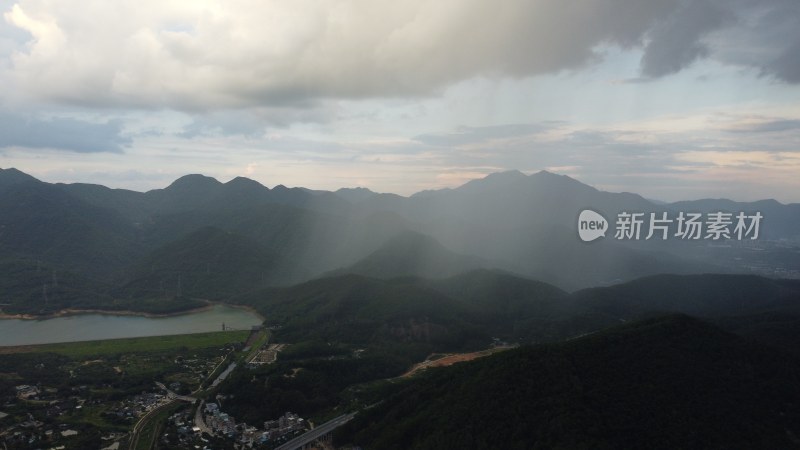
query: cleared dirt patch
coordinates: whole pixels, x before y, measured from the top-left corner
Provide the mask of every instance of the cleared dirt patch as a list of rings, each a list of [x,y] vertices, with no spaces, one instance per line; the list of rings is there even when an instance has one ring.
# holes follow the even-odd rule
[[[424,361],[413,366],[409,371],[402,375],[402,377],[409,377],[422,370],[432,367],[443,367],[462,362],[469,361],[503,351],[513,347],[495,347],[493,348],[476,352],[466,353],[444,354],[446,355],[438,354],[432,355]]]

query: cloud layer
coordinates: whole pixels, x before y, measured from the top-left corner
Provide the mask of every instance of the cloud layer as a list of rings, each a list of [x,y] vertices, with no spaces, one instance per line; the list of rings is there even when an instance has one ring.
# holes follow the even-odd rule
[[[38,149],[45,149],[66,150],[81,153],[89,153],[106,152],[119,153],[123,152],[123,148],[133,142],[130,138],[122,134],[122,123],[118,120],[112,120],[102,123],[96,123],[70,118],[57,118],[43,119],[36,117],[16,114],[0,110],[0,148],[18,147]]]
[[[747,199],[771,197],[797,202],[800,185],[800,2],[796,0],[409,0],[398,3],[387,0],[88,0],[77,3],[42,0],[0,2],[0,165],[15,166],[50,181],[91,181],[138,189],[160,187],[184,173],[199,172],[225,179],[242,174],[266,183],[334,189],[354,185],[407,194],[426,188],[452,186],[494,171],[514,168],[529,172],[547,168],[608,189],[633,191],[667,199],[713,196]]]
[[[649,79],[676,73],[701,58],[716,58],[726,63],[756,68],[764,74],[789,83],[800,83],[800,25],[796,0],[571,0],[507,0],[500,2],[473,0],[404,1],[376,0],[211,1],[169,2],[158,0],[88,0],[80,3],[23,0],[3,14],[8,23],[31,34],[28,45],[13,51],[3,81],[31,97],[81,106],[164,108],[189,111],[260,106],[308,108],[330,98],[362,98],[429,95],[453,83],[476,76],[524,77],[579,68],[603,57],[596,49],[603,46],[644,49],[640,74]],[[744,53],[724,44],[739,39],[755,49]],[[725,41],[714,36],[727,33]]]

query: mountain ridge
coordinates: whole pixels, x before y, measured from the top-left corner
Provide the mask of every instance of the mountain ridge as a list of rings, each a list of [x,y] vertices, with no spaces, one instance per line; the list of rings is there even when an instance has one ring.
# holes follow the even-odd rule
[[[52,184],[36,180],[13,168],[0,171],[0,197],[6,196],[0,224],[14,239],[0,246],[0,256],[40,261],[49,266],[108,283],[129,277],[151,252],[207,226],[243,236],[299,268],[271,281],[279,286],[347,270],[388,278],[399,276],[445,277],[478,267],[498,269],[547,282],[569,291],[663,273],[727,272],[785,276],[800,267],[800,256],[791,249],[800,209],[765,200],[765,217],[761,232],[766,240],[787,240],[757,253],[739,246],[709,248],[702,242],[619,241],[611,237],[588,244],[578,241],[575,221],[580,210],[589,206],[611,218],[617,210],[669,211],[670,205],[656,205],[635,194],[603,192],[568,176],[542,171],[528,175],[515,171],[496,173],[451,189],[443,189],[412,197],[375,193],[367,189],[320,191],[278,185],[271,189],[253,180],[238,176],[225,183],[200,174],[183,176],[165,188],[142,193],[80,183]],[[398,235],[417,237],[392,244]],[[72,234],[56,243],[50,237],[64,236],[68,229]],[[53,223],[53,230],[45,232],[41,224]],[[25,206],[14,203],[25,198]]]
[[[411,382],[395,386],[392,393],[339,430],[334,439],[337,445],[351,444],[380,449],[492,448],[735,448],[743,443],[758,448],[790,448],[796,444],[797,420],[800,416],[800,392],[795,381],[800,375],[797,357],[759,345],[683,315],[671,315],[623,325],[564,343],[520,348],[446,368],[433,369]]]
[[[275,185],[273,189],[279,187],[286,189],[299,189],[309,192],[335,194],[339,191],[352,191],[375,195],[389,195],[407,199],[423,193],[450,192],[471,184],[471,183],[503,177],[521,175],[518,180],[542,177],[549,177],[553,179],[564,179],[590,188],[598,192],[604,192],[636,196],[654,204],[663,204],[668,205],[694,202],[717,201],[728,201],[738,204],[753,204],[763,202],[773,202],[783,206],[794,205],[800,205],[800,202],[783,203],[775,199],[769,198],[749,201],[735,200],[722,197],[718,198],[707,198],[687,199],[671,201],[653,201],[646,199],[635,192],[625,191],[614,192],[601,190],[564,174],[560,174],[546,170],[542,170],[527,175],[518,170],[509,170],[490,173],[483,177],[470,180],[459,186],[436,189],[424,189],[406,196],[389,192],[377,192],[365,187],[341,187],[335,190],[313,190],[300,187],[290,188],[280,183]],[[201,174],[188,174],[178,178],[163,188],[156,188],[145,191],[138,191],[125,188],[107,188],[112,190],[132,192],[143,194],[154,191],[159,191],[171,187],[180,186],[188,182],[202,179],[207,180],[207,185],[224,185],[236,180],[250,181],[269,190],[270,188],[256,180],[242,176],[237,176],[226,182],[222,182],[213,177]],[[104,186],[96,183],[82,182],[67,183],[42,181],[18,169],[12,167],[7,169],[0,168],[0,185],[6,184],[14,177],[20,177],[19,180],[38,181],[43,183],[68,186],[76,184]]]

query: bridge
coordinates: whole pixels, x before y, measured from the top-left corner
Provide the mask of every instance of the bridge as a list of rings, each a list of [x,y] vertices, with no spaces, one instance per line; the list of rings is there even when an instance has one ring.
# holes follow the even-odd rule
[[[179,395],[166,387],[163,383],[159,382],[155,382],[156,385],[167,393],[167,398],[171,400],[178,400],[193,403],[198,399],[191,396]]]
[[[275,450],[303,450],[309,448],[315,443],[321,441],[330,441],[330,436],[332,431],[348,422],[354,417],[356,413],[350,413],[335,418],[299,436],[276,448]]]

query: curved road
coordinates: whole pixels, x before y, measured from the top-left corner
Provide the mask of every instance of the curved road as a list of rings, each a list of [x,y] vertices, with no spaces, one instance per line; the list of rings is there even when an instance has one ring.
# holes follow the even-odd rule
[[[153,409],[140,418],[140,419],[135,425],[132,432],[130,442],[128,446],[129,450],[135,450],[139,443],[141,432],[149,420],[155,415],[162,410],[169,407],[179,400],[174,399]],[[152,448],[152,443],[146,448]],[[158,436],[154,436],[154,441]]]
[[[350,421],[357,413],[349,413],[335,418],[301,435],[276,448],[275,450],[293,450],[302,449],[305,445],[315,441],[321,437],[331,432],[340,426]]]

